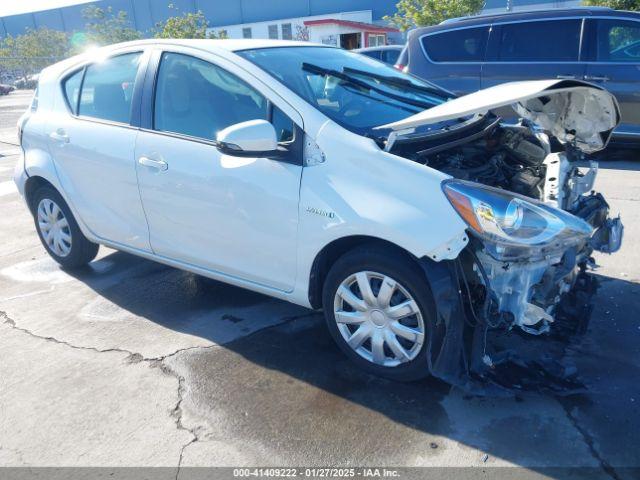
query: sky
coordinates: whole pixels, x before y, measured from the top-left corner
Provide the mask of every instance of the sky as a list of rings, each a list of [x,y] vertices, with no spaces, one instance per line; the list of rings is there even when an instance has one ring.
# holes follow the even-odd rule
[[[0,0],[0,17],[8,16],[18,14],[44,10],[64,6],[86,3],[94,0],[22,0],[18,1],[8,0]]]

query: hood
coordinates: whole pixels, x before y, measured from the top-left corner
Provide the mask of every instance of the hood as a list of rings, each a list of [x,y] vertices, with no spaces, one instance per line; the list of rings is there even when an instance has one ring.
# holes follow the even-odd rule
[[[606,146],[613,130],[620,121],[619,107],[614,96],[599,86],[575,80],[536,80],[506,83],[478,91],[449,101],[399,121],[383,125],[377,128],[390,128],[395,131],[412,129],[420,126],[472,115],[483,115],[496,108],[510,106],[522,117],[529,120],[550,133],[563,143],[572,143],[586,154],[600,150]]]

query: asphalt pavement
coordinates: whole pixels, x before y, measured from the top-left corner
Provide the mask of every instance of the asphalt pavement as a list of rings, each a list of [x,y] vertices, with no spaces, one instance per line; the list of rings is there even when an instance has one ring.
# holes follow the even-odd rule
[[[519,477],[638,479],[640,455],[640,208],[640,154],[628,153],[627,161],[603,162],[596,186],[626,223],[625,242],[620,253],[596,256],[601,284],[587,335],[571,342],[563,354],[575,365],[587,392],[565,396],[540,392],[524,392],[510,398],[473,397],[432,378],[416,383],[396,383],[365,374],[349,363],[333,344],[318,313],[105,248],[86,270],[65,273],[47,256],[36,235],[32,219],[10,180],[19,152],[14,123],[29,101],[29,92],[15,92],[0,99],[0,411],[0,467],[166,467],[167,478],[185,478],[191,466],[306,466],[471,467],[473,475],[493,475],[499,466]],[[580,470],[555,470],[548,467],[584,467]]]

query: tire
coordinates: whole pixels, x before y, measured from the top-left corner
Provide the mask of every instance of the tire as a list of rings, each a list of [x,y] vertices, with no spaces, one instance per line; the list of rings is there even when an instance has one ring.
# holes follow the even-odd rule
[[[328,273],[323,286],[323,309],[329,331],[341,350],[362,369],[374,374],[398,381],[415,381],[430,375],[428,358],[435,316],[435,306],[432,294],[424,273],[421,269],[408,255],[388,249],[372,246],[355,249],[345,254],[337,260]],[[365,280],[371,289],[363,296],[360,286]],[[384,301],[390,291],[394,292],[389,302]],[[362,312],[358,311],[364,306],[368,309]]]
[[[98,253],[99,245],[89,241],[81,231],[67,204],[59,193],[52,186],[43,186],[36,191],[33,198],[32,208],[36,230],[43,245],[51,257],[65,269],[72,269],[84,266],[93,260]]]

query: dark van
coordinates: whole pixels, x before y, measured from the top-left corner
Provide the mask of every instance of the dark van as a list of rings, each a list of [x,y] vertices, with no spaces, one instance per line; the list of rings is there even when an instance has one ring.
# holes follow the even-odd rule
[[[464,94],[509,81],[540,79],[581,79],[601,85],[615,95],[621,107],[622,121],[613,138],[618,142],[640,142],[640,14],[603,8],[577,8],[563,10],[552,10],[469,17],[450,20],[436,26],[420,28],[410,32],[406,48],[397,62],[408,72],[430,81],[458,95]]]

